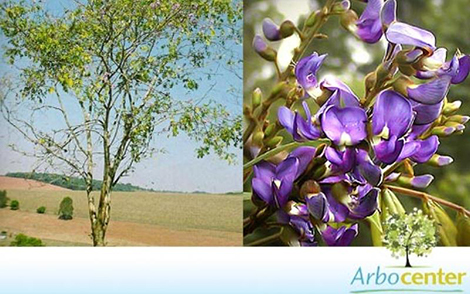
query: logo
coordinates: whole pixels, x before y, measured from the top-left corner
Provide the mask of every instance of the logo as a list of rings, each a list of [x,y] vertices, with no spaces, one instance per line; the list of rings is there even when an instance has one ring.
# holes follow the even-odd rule
[[[432,269],[427,269],[417,268],[411,269],[407,268],[397,269],[390,269],[377,266],[374,271],[367,271],[360,267],[358,268],[351,281],[350,285],[364,288],[362,289],[351,291],[351,293],[363,293],[396,292],[404,293],[411,292],[420,292],[424,293],[433,292],[439,292],[454,293],[463,292],[464,277],[468,276],[466,272],[461,272],[445,271],[441,268],[436,270]]]

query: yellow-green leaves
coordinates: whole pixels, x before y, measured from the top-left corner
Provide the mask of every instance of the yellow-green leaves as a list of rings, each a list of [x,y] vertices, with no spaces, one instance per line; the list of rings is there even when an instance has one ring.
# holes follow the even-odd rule
[[[438,227],[438,231],[441,243],[445,246],[457,246],[457,228],[453,221],[450,217],[440,205],[428,199],[423,205],[423,209],[428,215],[434,219]]]
[[[372,242],[373,246],[383,246],[382,241],[383,231],[379,213],[377,210],[374,214],[366,218],[370,226]]]
[[[464,214],[462,213],[458,213],[456,225],[457,227],[457,234],[456,241],[458,246],[470,246],[470,218]]]
[[[393,192],[388,189],[382,189],[380,197],[381,220],[384,222],[388,219],[389,216],[396,214],[401,215],[405,214],[405,210],[402,205],[401,203]]]

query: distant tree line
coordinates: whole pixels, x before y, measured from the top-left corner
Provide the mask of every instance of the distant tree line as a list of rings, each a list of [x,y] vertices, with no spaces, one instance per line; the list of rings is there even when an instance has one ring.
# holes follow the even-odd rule
[[[30,179],[62,187],[73,190],[86,190],[86,184],[84,179],[75,177],[70,177],[58,174],[46,173],[14,172],[16,173],[7,173],[6,176],[10,177],[19,178]],[[139,191],[146,191],[146,189],[136,186],[130,184],[118,183],[115,187],[115,191],[122,191],[126,192]],[[93,190],[99,191],[103,181],[97,180],[93,180]]]

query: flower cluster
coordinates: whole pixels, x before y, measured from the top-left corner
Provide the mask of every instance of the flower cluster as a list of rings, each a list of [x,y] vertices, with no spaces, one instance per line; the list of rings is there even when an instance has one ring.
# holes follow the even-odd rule
[[[348,246],[358,233],[358,226],[356,221],[370,216],[379,209],[378,198],[385,185],[392,184],[413,188],[426,188],[434,178],[430,175],[414,175],[413,166],[422,163],[443,166],[452,163],[452,157],[437,155],[439,138],[462,132],[469,118],[454,114],[460,107],[460,101],[450,102],[446,97],[451,85],[463,82],[470,72],[470,56],[457,52],[447,61],[445,48],[436,48],[435,37],[431,32],[397,21],[395,0],[369,0],[361,16],[348,24],[348,29],[365,42],[374,43],[385,37],[388,45],[382,64],[366,78],[366,96],[361,99],[343,82],[335,78],[318,79],[317,74],[326,59],[326,55],[312,54],[301,59],[295,66],[295,77],[303,99],[303,113],[282,105],[278,110],[279,124],[292,135],[293,141],[300,142],[320,141],[317,147],[303,146],[293,150],[284,160],[276,164],[264,160],[253,167],[252,190],[256,201],[275,210],[279,222],[292,228],[297,234],[298,243],[305,246],[317,244],[316,231],[320,234],[324,243],[330,246]],[[270,21],[265,21],[263,29],[267,39],[276,40],[292,34],[291,30],[282,30]],[[254,44],[257,51],[272,55],[258,35]],[[314,114],[308,102],[309,98],[319,105]],[[349,1],[341,1],[341,8],[349,10]]]

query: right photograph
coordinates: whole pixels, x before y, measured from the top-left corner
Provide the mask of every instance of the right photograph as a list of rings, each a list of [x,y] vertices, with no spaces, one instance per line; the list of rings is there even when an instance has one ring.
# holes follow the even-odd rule
[[[384,246],[396,257],[406,257],[406,267],[410,267],[410,255],[425,256],[436,246],[470,246],[470,169],[468,165],[470,142],[465,126],[470,117],[470,81],[467,77],[470,70],[470,25],[468,0],[441,1],[415,0],[371,0],[367,1],[295,0],[244,1],[244,109],[243,156],[244,205],[243,238],[244,246]]]

